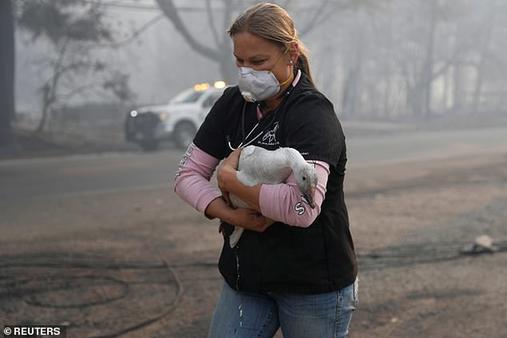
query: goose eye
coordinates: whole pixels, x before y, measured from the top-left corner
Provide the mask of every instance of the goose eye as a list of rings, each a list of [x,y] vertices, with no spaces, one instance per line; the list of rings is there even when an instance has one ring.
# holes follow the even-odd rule
[[[305,182],[306,178],[304,175],[302,178]]]

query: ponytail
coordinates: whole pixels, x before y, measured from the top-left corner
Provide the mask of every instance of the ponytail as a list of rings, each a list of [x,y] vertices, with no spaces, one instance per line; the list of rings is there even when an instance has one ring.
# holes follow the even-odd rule
[[[306,48],[302,43],[301,41],[298,41],[300,52],[296,63],[296,67],[302,71],[306,76],[309,81],[314,88],[316,86],[315,85],[312,77],[309,63],[308,52]]]

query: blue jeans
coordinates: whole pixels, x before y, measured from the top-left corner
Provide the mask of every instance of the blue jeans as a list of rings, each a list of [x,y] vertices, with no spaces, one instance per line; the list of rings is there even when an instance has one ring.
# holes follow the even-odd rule
[[[357,280],[352,284],[340,290],[328,293],[308,295],[279,293],[252,293],[233,290],[225,282],[213,316],[207,338],[272,338],[280,326],[284,338],[342,338],[347,337],[352,314],[358,303]]]

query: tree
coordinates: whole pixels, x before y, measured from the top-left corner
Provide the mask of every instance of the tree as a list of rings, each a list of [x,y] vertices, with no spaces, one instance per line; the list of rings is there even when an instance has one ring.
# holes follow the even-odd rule
[[[237,72],[231,59],[232,55],[231,45],[228,37],[224,33],[239,10],[243,10],[249,5],[253,5],[256,1],[248,1],[222,0],[222,6],[223,12],[219,29],[217,29],[217,19],[210,0],[205,0],[205,10],[209,29],[213,36],[214,48],[196,39],[185,23],[178,9],[172,0],[156,0],[159,7],[180,34],[194,51],[218,64],[220,72],[226,81],[235,80]],[[331,17],[338,10],[343,10],[369,4],[373,0],[344,0],[342,1],[320,0],[317,5],[308,5],[304,8],[305,16],[309,18],[300,31],[300,36],[307,34],[320,24]],[[280,4],[284,7],[290,7],[291,1],[287,0]],[[309,12],[313,12],[313,15],[308,15]]]
[[[407,112],[422,118],[428,117],[433,112],[434,91],[436,80],[446,78],[454,63],[466,52],[467,46],[465,42],[456,37],[455,21],[463,14],[463,4],[444,0],[429,0],[425,2],[406,2],[398,1],[394,3],[389,14],[394,10],[401,15],[394,16],[386,15],[383,19],[383,25],[389,27],[378,47],[387,52],[383,60],[377,62],[377,68],[389,69],[389,73],[382,77],[389,88],[392,79],[402,78],[407,107]],[[446,92],[448,97],[449,87],[457,88],[446,80]],[[404,27],[403,30],[392,29],[395,27]],[[395,60],[394,64],[389,60]],[[447,97],[441,100],[445,101]]]
[[[60,100],[68,100],[73,96],[82,94],[94,88],[102,88],[110,90],[114,95],[123,95],[128,91],[127,76],[120,76],[117,70],[107,79],[107,74],[100,84],[98,74],[107,73],[106,63],[93,55],[93,46],[113,43],[112,30],[106,23],[99,3],[92,3],[75,0],[46,0],[44,1],[26,1],[21,3],[20,14],[17,24],[32,34],[32,39],[45,38],[54,46],[55,54],[46,60],[50,73],[48,78],[41,87],[42,97],[42,116],[36,131],[41,133],[45,128],[50,116],[51,111]],[[74,75],[81,75],[80,80],[75,82]],[[84,84],[88,76],[91,80]]]
[[[15,52],[14,43],[14,14],[11,0],[1,0],[0,3],[0,147],[7,145],[13,142],[12,130],[11,123],[13,119],[15,110],[14,79]]]

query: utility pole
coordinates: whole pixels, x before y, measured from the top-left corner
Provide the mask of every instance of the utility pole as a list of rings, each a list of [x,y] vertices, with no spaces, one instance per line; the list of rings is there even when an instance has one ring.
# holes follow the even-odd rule
[[[14,91],[14,83],[15,61],[14,55],[15,51],[14,36],[14,18],[12,0],[1,0],[0,3],[0,147],[11,144],[13,140],[12,128],[11,123],[14,117],[15,110]]]

